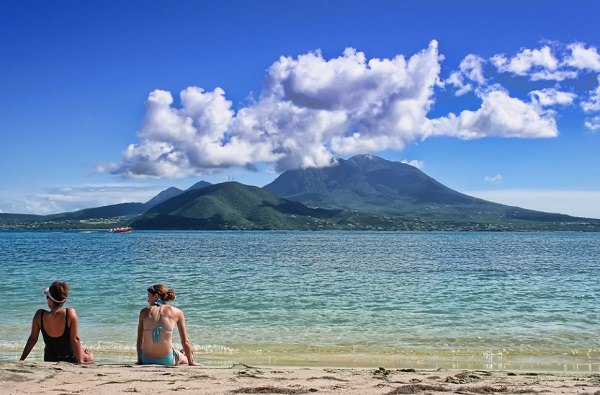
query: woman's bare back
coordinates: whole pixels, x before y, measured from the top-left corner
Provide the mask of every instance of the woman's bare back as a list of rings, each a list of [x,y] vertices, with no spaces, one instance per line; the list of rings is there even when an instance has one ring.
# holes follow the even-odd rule
[[[160,358],[164,357],[173,351],[172,334],[177,325],[177,309],[172,306],[166,305],[148,306],[142,312],[143,335],[142,346],[142,352],[147,356],[153,358]]]

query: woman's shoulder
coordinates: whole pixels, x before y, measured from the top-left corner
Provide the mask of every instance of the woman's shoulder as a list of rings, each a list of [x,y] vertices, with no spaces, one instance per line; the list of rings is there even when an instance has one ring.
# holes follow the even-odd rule
[[[71,307],[67,308],[65,310],[66,317],[68,317],[69,321],[77,320],[77,314],[75,309]]]
[[[172,305],[166,304],[167,305],[163,305],[164,309],[170,314],[175,315],[180,314],[182,311],[178,308]]]
[[[76,315],[77,314],[75,308],[71,307],[67,307],[69,308],[65,308],[65,311],[67,315],[72,316]]]
[[[149,314],[151,306],[146,306],[140,310],[140,315],[147,316]]]

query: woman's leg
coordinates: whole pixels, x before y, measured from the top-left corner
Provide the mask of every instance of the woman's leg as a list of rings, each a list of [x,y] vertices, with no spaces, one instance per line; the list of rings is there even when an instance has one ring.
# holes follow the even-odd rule
[[[84,352],[83,359],[82,363],[87,364],[92,363],[94,359],[94,356],[92,351],[88,348],[84,348]]]
[[[175,365],[180,364],[188,364],[188,360],[183,350],[178,350],[174,349],[173,351],[175,356]]]

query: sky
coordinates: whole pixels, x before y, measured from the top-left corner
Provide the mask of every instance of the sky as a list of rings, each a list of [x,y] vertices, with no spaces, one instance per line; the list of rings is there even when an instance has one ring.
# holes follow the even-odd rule
[[[329,166],[360,153],[411,164],[453,190],[492,201],[532,209],[600,219],[600,1],[591,0],[421,0],[417,1],[295,0],[259,1],[121,0],[2,0],[0,8],[0,213],[50,214],[125,202],[144,202],[170,186],[186,189],[200,180],[216,183],[232,180],[262,188],[287,169]]]

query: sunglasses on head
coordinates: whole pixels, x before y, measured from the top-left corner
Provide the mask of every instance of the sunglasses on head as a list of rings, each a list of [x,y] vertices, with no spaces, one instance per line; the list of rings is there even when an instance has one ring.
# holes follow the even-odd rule
[[[148,286],[147,292],[152,293],[150,294],[155,294],[159,293],[155,290],[154,286],[150,286],[149,288]]]

